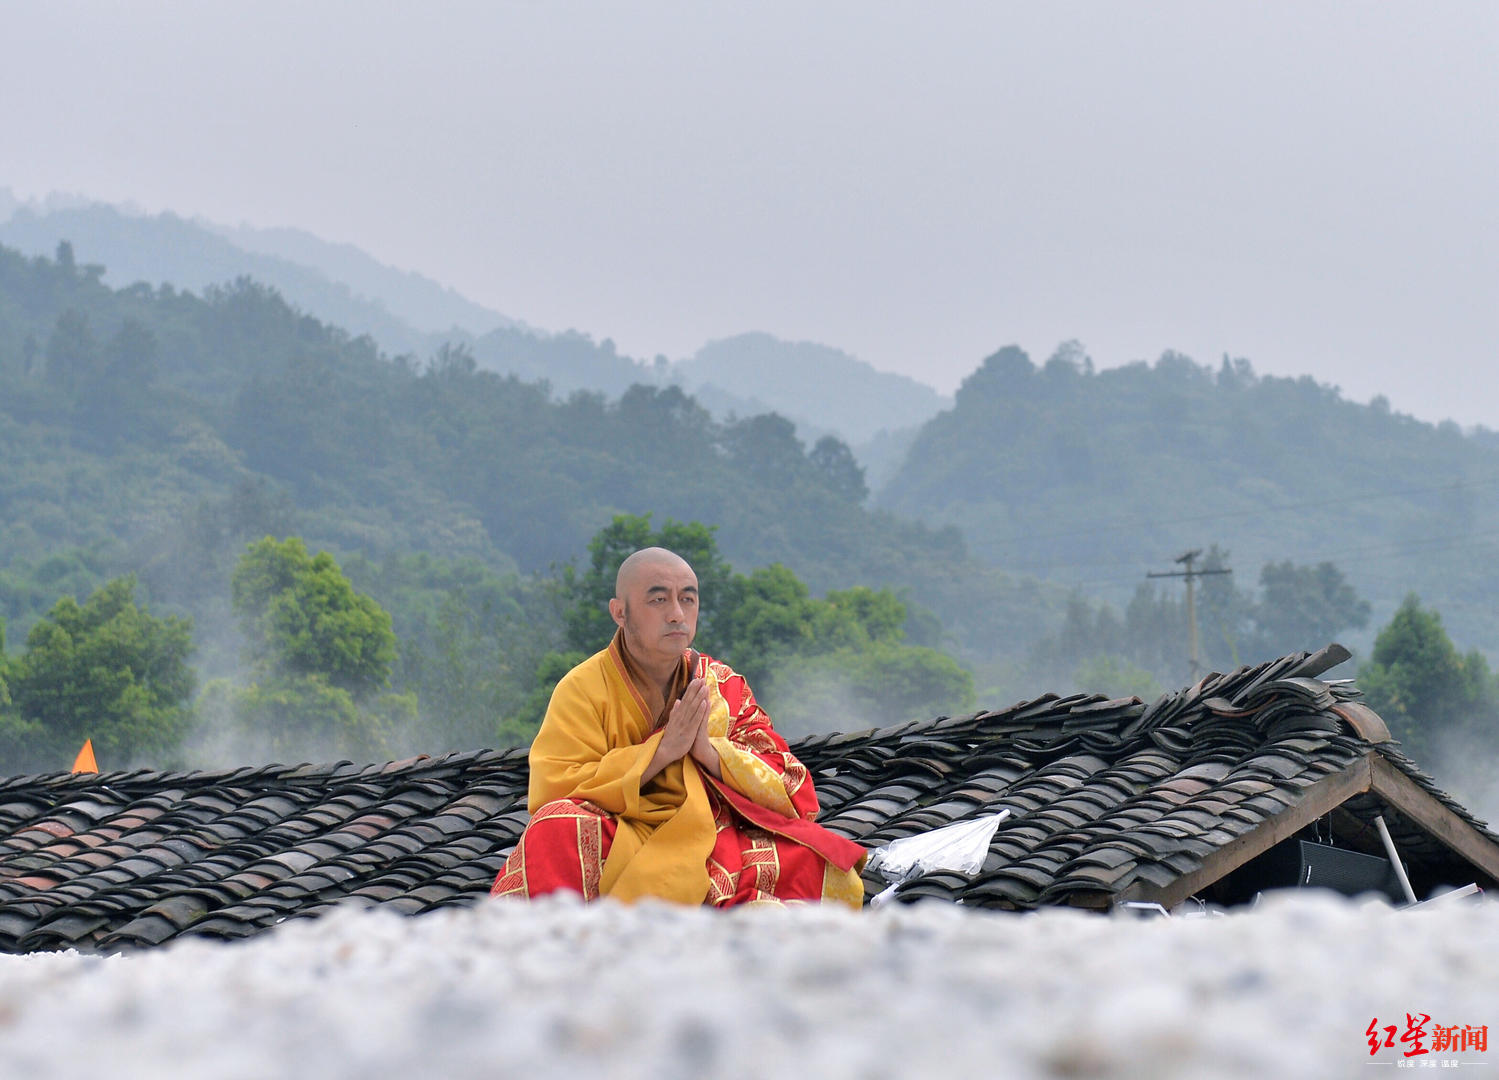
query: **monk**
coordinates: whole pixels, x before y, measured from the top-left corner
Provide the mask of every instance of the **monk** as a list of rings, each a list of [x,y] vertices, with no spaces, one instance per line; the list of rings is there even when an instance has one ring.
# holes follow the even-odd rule
[[[492,886],[491,896],[531,898],[562,890],[629,901],[650,897],[688,904],[727,906],[745,903],[834,900],[861,907],[863,848],[813,822],[819,809],[811,778],[757,704],[745,680],[725,664],[690,649],[699,618],[697,576],[683,558],[662,548],[646,548],[623,560],[608,609],[618,629],[608,647],[575,667],[558,683],[530,752],[529,824]]]

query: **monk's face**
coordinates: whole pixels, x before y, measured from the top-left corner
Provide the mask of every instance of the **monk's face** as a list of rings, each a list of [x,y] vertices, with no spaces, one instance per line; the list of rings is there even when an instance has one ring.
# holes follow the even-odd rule
[[[616,624],[622,628],[630,651],[643,663],[662,666],[674,663],[690,645],[696,633],[699,597],[697,577],[689,565],[679,558],[651,560],[632,571],[620,590],[621,595],[611,602],[610,610]]]

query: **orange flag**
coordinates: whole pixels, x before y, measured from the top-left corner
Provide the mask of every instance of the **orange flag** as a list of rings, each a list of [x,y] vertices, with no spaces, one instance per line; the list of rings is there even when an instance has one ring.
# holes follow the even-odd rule
[[[78,753],[73,764],[71,772],[76,773],[92,773],[97,774],[99,771],[93,750],[91,738],[85,740],[85,742]]]

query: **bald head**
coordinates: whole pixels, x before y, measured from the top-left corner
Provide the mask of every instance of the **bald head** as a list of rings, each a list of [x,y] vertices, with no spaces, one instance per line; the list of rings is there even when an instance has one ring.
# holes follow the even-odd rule
[[[648,671],[666,679],[691,644],[696,631],[699,594],[697,578],[689,564],[677,554],[660,547],[651,547],[632,553],[620,566],[616,581],[616,596],[608,603],[611,616],[622,631],[631,656]]]
[[[616,578],[615,598],[623,601],[634,587],[646,576],[654,576],[662,570],[675,577],[683,573],[691,576],[695,588],[696,584],[695,574],[685,559],[670,550],[660,547],[650,547],[635,551],[621,563]]]

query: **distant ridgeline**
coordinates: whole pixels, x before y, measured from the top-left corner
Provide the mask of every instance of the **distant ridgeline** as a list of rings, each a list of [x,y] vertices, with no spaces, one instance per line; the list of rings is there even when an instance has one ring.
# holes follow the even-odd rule
[[[154,285],[163,282],[195,292],[247,276],[273,288],[300,309],[356,334],[370,334],[387,353],[430,353],[446,334],[477,335],[498,328],[520,328],[515,321],[472,302],[422,276],[388,267],[349,245],[332,244],[293,229],[222,228],[168,213],[151,216],[130,213],[109,205],[95,203],[79,206],[21,207],[7,218],[0,205],[0,243],[30,255],[52,255],[60,242],[68,240],[80,262],[102,264],[105,282],[119,287],[141,281]]]
[[[1491,570],[1499,551],[1499,440],[1488,430],[1466,436],[1454,423],[1427,424],[1393,411],[1383,398],[1361,406],[1314,380],[1256,376],[1246,361],[1225,359],[1217,371],[1170,352],[1156,361],[1097,372],[1078,346],[1066,346],[1039,368],[1017,347],[1002,348],[963,382],[953,407],[926,424],[876,502],[896,513],[960,528],[975,557],[1015,572],[1077,584],[1085,594],[1125,600],[1149,570],[1171,569],[1168,561],[1184,550],[1218,545],[1240,588],[1253,587],[1268,562],[1335,563],[1383,621],[1410,589],[1441,612],[1455,639],[1499,651],[1499,578]],[[1237,663],[1220,627],[1204,621],[1202,638],[1215,666]]]
[[[357,335],[368,334],[386,354],[428,357],[444,344],[465,345],[481,368],[549,384],[555,397],[586,390],[617,396],[636,383],[683,386],[719,419],[777,411],[794,421],[808,444],[831,432],[860,448],[864,462],[878,461],[882,474],[892,455],[887,440],[868,446],[883,431],[909,431],[952,402],[914,379],[882,372],[834,348],[807,342],[784,342],[764,333],[748,333],[709,343],[690,358],[671,363],[662,355],[647,363],[617,352],[614,343],[576,332],[541,333],[420,275],[386,266],[351,245],[330,243],[296,229],[229,228],[165,213],[149,216],[98,203],[15,207],[0,187],[0,242],[30,255],[50,255],[67,240],[81,263],[103,264],[103,281],[118,287],[140,281],[195,291],[249,277],[272,288],[296,308]]]

